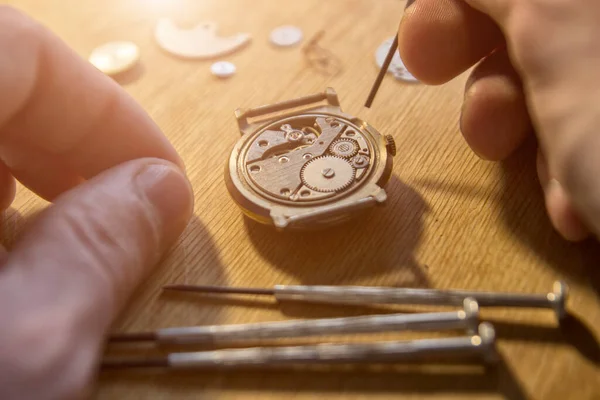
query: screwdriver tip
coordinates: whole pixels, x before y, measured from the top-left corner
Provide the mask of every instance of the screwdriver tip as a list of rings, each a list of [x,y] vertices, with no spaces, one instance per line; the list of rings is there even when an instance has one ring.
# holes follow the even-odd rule
[[[196,285],[174,284],[164,285],[163,290],[191,292],[213,294],[237,294],[260,295],[274,295],[275,293],[273,289],[250,288],[241,288],[218,286]]]
[[[123,333],[113,334],[108,337],[108,342],[115,343],[142,342],[143,341],[156,341],[156,334],[153,332],[142,332],[140,333]]]
[[[392,60],[394,55],[397,50],[398,46],[398,38],[397,34],[394,38],[387,55],[380,69],[376,79],[372,87],[365,104],[365,108],[370,108],[379,89],[381,84],[384,77],[387,73]]]
[[[125,369],[138,368],[166,368],[170,366],[169,362],[168,357],[158,357],[154,358],[140,358],[120,359],[104,360],[99,367],[103,370]]]

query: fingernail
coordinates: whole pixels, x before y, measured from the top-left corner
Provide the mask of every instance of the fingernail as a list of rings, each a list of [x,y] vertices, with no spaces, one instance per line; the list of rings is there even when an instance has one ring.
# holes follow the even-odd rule
[[[163,228],[163,232],[167,242],[171,242],[175,240],[184,229],[192,213],[194,200],[192,188],[188,180],[178,168],[172,165],[162,164],[152,164],[144,168],[135,178],[138,187],[152,205]]]
[[[405,5],[405,10],[409,8],[414,2],[416,0],[407,0],[406,4]]]

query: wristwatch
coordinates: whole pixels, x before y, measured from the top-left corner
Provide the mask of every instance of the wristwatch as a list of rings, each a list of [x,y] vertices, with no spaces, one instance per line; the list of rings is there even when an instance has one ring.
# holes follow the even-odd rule
[[[251,109],[238,109],[235,113],[242,136],[234,146],[227,164],[225,178],[228,190],[234,200],[247,216],[261,223],[271,225],[282,230],[317,229],[339,224],[353,217],[361,210],[386,201],[387,196],[384,188],[391,175],[396,146],[391,135],[383,136],[365,122],[342,111],[336,93],[331,87],[324,92],[297,99]]]

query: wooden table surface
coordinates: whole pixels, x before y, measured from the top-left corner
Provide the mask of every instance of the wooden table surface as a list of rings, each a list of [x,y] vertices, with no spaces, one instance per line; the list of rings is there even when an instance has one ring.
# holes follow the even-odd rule
[[[141,66],[120,82],[159,124],[185,160],[196,197],[195,216],[176,247],[157,268],[116,325],[114,331],[139,331],[183,325],[237,323],[311,317],[354,315],[369,310],[293,305],[278,306],[267,299],[220,299],[190,295],[164,295],[159,288],[166,283],[210,284],[263,287],[279,284],[351,284],[539,292],[549,291],[554,280],[565,279],[571,287],[569,306],[575,317],[561,330],[550,310],[483,310],[482,316],[496,325],[503,361],[497,369],[486,370],[477,365],[416,364],[373,369],[326,369],[171,374],[156,372],[145,374],[122,372],[102,375],[97,392],[98,399],[309,399],[323,397],[329,399],[491,399],[512,398],[599,400],[598,341],[600,326],[598,247],[596,242],[570,245],[553,232],[547,218],[535,172],[531,145],[503,164],[481,161],[468,149],[459,132],[458,121],[465,75],[441,87],[404,84],[387,76],[371,110],[362,107],[376,74],[374,51],[397,27],[405,2],[396,0],[172,0],[15,0],[9,2],[47,25],[84,57],[104,41],[131,40],[141,46]],[[384,134],[393,134],[398,146],[387,206],[347,227],[311,235],[283,235],[245,220],[226,192],[223,176],[224,163],[239,135],[233,113],[236,108],[255,106],[319,92],[329,85],[338,91],[344,110],[366,120]],[[212,61],[183,61],[161,51],[153,40],[153,27],[160,17],[172,18],[184,27],[205,20],[217,21],[222,35],[250,32],[254,39],[249,46],[225,59],[236,63],[239,72],[230,80],[217,80],[208,71]],[[325,28],[322,46],[333,51],[341,61],[344,69],[335,77],[323,75],[310,68],[299,49],[276,49],[267,42],[270,30],[285,23],[300,26],[307,37]],[[27,216],[47,205],[21,187],[16,202],[3,218],[3,236],[12,238],[19,233]],[[390,337],[419,337],[415,334]]]

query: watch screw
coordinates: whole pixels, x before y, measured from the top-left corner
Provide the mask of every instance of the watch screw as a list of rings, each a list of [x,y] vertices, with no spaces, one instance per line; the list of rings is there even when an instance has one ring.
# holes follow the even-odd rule
[[[322,170],[322,175],[326,178],[331,178],[335,176],[335,171],[331,168],[326,168]]]
[[[368,161],[368,159],[364,156],[359,154],[352,159],[352,162],[355,167],[360,168],[367,165]]]

